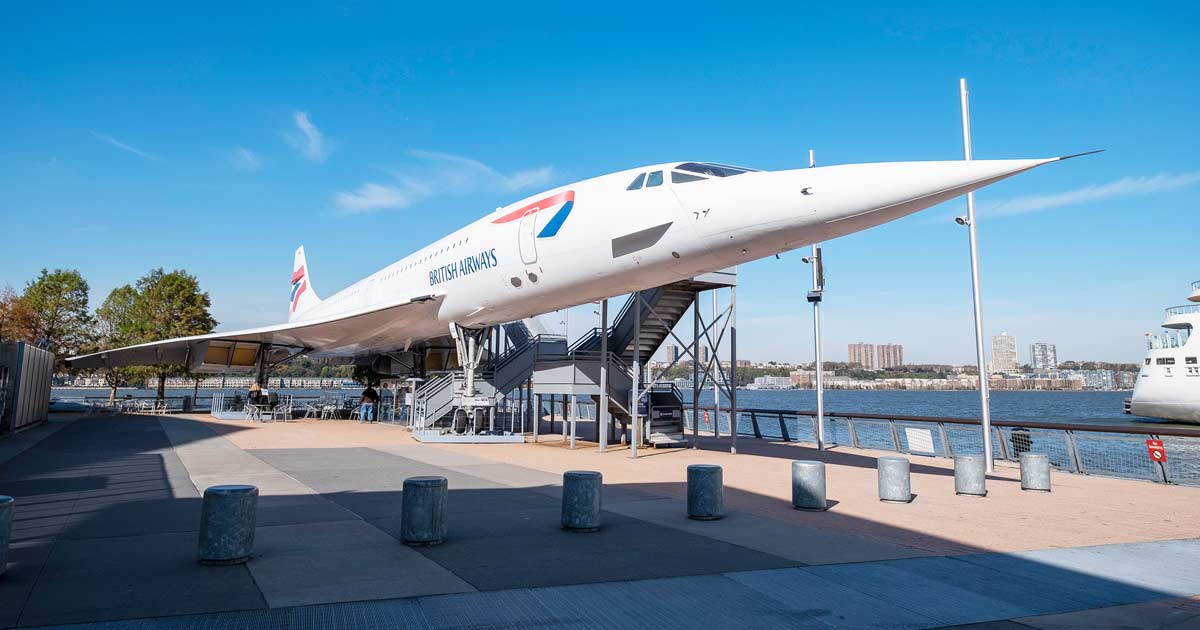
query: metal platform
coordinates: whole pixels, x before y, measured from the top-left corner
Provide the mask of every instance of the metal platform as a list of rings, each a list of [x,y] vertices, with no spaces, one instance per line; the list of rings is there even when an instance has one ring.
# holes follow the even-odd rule
[[[472,444],[505,443],[522,443],[526,440],[523,435],[517,434],[495,435],[443,433],[437,430],[419,430],[411,432],[415,441],[426,443],[468,443]]]

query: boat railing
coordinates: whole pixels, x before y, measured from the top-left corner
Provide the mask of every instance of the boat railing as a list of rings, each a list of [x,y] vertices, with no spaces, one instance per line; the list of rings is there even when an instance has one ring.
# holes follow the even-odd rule
[[[1017,462],[1022,452],[1046,453],[1055,469],[1071,473],[1135,479],[1164,483],[1200,486],[1200,429],[1149,425],[1142,427],[1004,420],[992,420],[993,455],[997,461]],[[914,416],[829,412],[825,414],[825,438],[828,446],[838,449],[866,449],[932,457],[951,458],[957,455],[983,453],[980,419],[969,418]],[[748,408],[737,410],[739,436],[786,442],[816,443],[816,411]],[[728,435],[731,423],[729,409],[702,405],[699,431],[710,432],[717,428],[721,435]],[[1146,440],[1161,440],[1168,456],[1163,463],[1151,461]],[[686,407],[688,431],[692,431],[694,421],[690,407]]]
[[[1190,305],[1185,305],[1170,307],[1166,309],[1166,313],[1168,316],[1175,315],[1200,314],[1200,304],[1192,304]]]

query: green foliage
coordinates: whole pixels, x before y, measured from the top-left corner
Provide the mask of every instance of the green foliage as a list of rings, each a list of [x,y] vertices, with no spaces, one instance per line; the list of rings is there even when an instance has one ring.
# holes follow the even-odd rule
[[[378,385],[384,376],[376,372],[369,366],[354,365],[352,375],[353,380],[366,385]]]
[[[57,269],[51,272],[43,268],[38,278],[28,283],[21,299],[32,313],[32,341],[42,344],[54,353],[60,366],[66,357],[73,355],[89,344],[91,331],[91,318],[88,311],[88,285],[78,271]]]
[[[134,308],[138,295],[136,290],[129,284],[113,289],[95,313],[95,347],[89,350],[96,351],[139,343],[140,339],[134,317]],[[147,372],[143,369],[131,367],[119,367],[101,369],[106,382],[110,388],[110,399],[115,397],[117,387],[127,384],[135,378],[144,378]]]
[[[166,274],[161,267],[150,271],[137,282],[134,296],[128,312],[131,324],[132,343],[142,343],[211,332],[217,323],[208,311],[211,305],[208,293],[201,291],[197,278],[179,269]],[[186,372],[182,366],[161,365],[153,367],[153,374],[158,380],[159,397],[163,395],[165,377],[173,375],[181,375]]]

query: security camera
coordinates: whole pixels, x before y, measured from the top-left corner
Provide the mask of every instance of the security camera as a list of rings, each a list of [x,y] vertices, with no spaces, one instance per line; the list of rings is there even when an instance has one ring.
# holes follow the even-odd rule
[[[801,259],[803,263],[808,264],[812,262],[812,258],[807,256]]]
[[[966,216],[959,216],[955,218],[955,222],[959,225],[964,226],[971,224],[969,220]]]

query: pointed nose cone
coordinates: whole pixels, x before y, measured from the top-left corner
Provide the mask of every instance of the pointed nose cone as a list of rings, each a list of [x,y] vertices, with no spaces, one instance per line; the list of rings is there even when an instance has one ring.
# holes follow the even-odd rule
[[[827,226],[838,234],[847,234],[903,217],[1045,164],[1063,159],[1057,157],[1040,159],[898,162],[837,166],[826,169],[824,186],[830,194],[827,205],[819,210]]]

